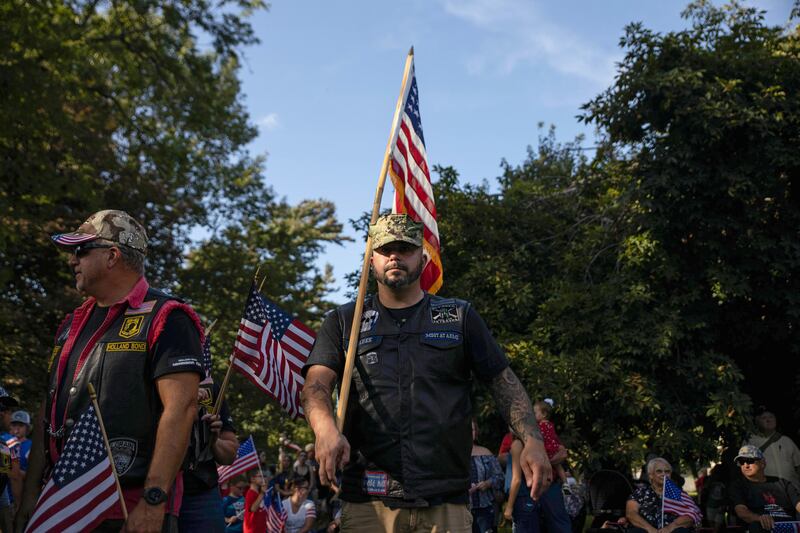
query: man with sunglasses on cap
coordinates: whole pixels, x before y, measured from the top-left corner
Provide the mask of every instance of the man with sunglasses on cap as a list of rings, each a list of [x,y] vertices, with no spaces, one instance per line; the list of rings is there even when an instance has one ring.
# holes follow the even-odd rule
[[[203,375],[200,321],[191,307],[164,292],[150,287],[144,276],[147,235],[141,224],[123,211],[105,210],[93,214],[74,232],[52,236],[54,244],[69,254],[68,264],[74,276],[77,290],[87,298],[58,328],[50,365],[49,391],[41,413],[42,431],[36,431],[30,459],[23,506],[18,516],[18,528],[29,519],[42,484],[58,459],[75,423],[90,404],[88,385],[93,383],[129,513],[124,531],[173,531],[182,483],[176,477],[188,446],[190,429],[197,412],[198,385]],[[120,506],[115,506],[98,530],[119,531],[123,524]]]
[[[729,492],[730,501],[738,518],[747,524],[749,533],[759,533],[772,530],[775,522],[795,521],[795,512],[800,512],[800,490],[790,481],[764,474],[766,464],[762,450],[754,445],[746,445],[740,448],[735,460],[743,475],[733,483]]]
[[[469,503],[472,404],[470,397],[474,375],[489,387],[500,411],[524,445],[520,461],[532,495],[536,499],[550,484],[552,473],[528,396],[482,319],[467,301],[432,296],[421,289],[420,276],[427,260],[422,248],[422,225],[403,214],[382,215],[368,230],[373,242],[371,265],[378,287],[377,295],[366,298],[360,318],[360,334],[344,431],[340,433],[334,420],[331,402],[333,387],[341,380],[354,312],[354,301],[327,314],[302,374],[306,376],[302,397],[306,417],[316,436],[315,449],[323,485],[335,481],[337,466],[342,466],[342,532],[441,531],[472,532]]]

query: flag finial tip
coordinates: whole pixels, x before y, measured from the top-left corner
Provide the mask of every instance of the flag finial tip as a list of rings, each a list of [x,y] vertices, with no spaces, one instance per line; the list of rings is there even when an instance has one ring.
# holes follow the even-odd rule
[[[412,45],[409,51],[408,55],[414,55],[414,49],[413,45]]]

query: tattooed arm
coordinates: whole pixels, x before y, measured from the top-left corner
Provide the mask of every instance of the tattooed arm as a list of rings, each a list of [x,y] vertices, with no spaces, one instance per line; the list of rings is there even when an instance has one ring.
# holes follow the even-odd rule
[[[520,465],[525,476],[527,485],[531,490],[531,497],[536,499],[546,491],[552,479],[552,472],[550,463],[544,449],[544,444],[527,393],[517,377],[508,366],[491,381],[491,390],[499,410],[515,435],[524,445],[520,458]]]
[[[336,372],[326,366],[314,365],[309,368],[306,376],[301,398],[305,415],[316,437],[315,452],[316,458],[319,463],[320,482],[324,485],[328,485],[336,480],[335,474],[337,467],[343,467],[348,461],[350,454],[350,446],[347,440],[338,430],[334,417],[331,396],[337,377]]]

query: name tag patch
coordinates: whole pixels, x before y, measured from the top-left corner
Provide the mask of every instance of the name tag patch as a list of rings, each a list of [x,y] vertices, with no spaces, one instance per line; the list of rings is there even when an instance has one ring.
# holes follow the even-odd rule
[[[129,341],[130,342],[116,342],[108,343],[106,347],[107,352],[147,352],[146,342]]]
[[[462,335],[458,332],[442,331],[440,332],[429,332],[423,334],[423,342],[430,345],[441,347],[449,347],[462,343]]]
[[[388,494],[388,473],[381,471],[368,471],[370,470],[364,472],[363,483],[363,487],[366,494],[373,495],[384,496]]]

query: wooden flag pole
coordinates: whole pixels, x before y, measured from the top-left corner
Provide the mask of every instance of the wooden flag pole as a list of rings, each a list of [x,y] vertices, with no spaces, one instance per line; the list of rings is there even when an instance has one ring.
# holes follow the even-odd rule
[[[355,352],[360,331],[360,319],[362,312],[368,278],[369,267],[373,244],[372,237],[368,236],[364,256],[361,274],[348,347],[337,409],[337,426],[340,432],[343,431],[346,410],[348,401],[355,358]],[[413,46],[407,55],[400,91],[380,172],[371,215],[370,224],[374,224],[377,221],[392,148],[397,130],[409,75],[414,55]]]
[[[233,367],[233,363],[235,356],[233,352],[229,358],[229,365],[228,367],[218,395],[212,410],[211,414],[214,415],[218,414],[228,385]],[[259,293],[262,290],[266,277],[261,280],[259,287]],[[254,282],[257,281],[258,272],[260,271],[260,264],[254,276]]]
[[[120,500],[121,507],[123,512],[124,519],[127,520],[128,514],[123,492],[119,480],[109,442],[105,429],[98,403],[95,389],[92,383],[88,383],[88,389],[90,398],[96,414],[105,446],[110,462],[116,485]]]
[[[214,319],[214,321],[208,326],[206,328],[204,332],[204,337],[208,337],[215,327],[218,321],[218,319]]]

